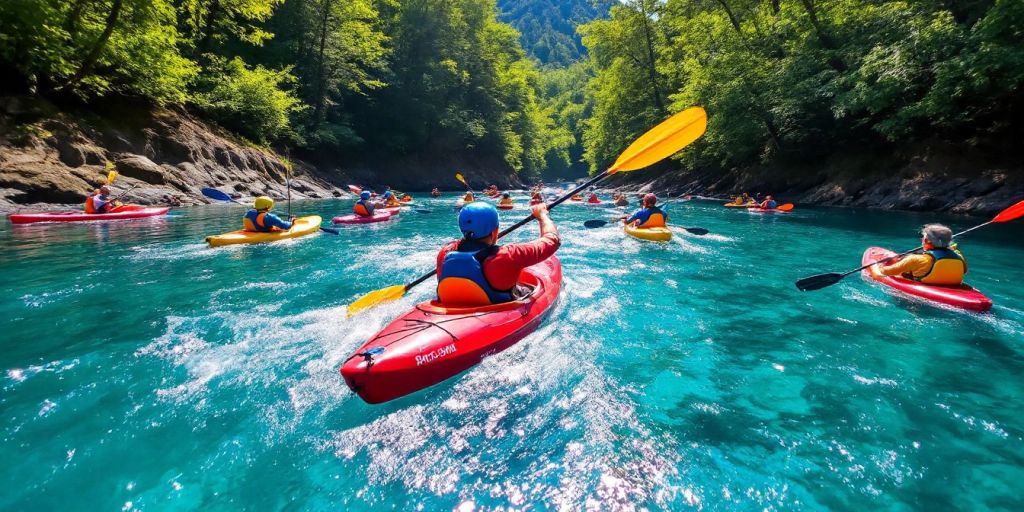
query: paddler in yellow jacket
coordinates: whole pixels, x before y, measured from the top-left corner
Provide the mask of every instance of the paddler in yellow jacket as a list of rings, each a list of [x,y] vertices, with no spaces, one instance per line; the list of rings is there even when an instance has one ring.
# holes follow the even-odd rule
[[[879,272],[887,276],[900,276],[930,285],[949,286],[961,285],[967,270],[967,263],[955,244],[951,245],[953,233],[949,227],[939,224],[929,224],[922,227],[922,245],[925,251],[921,254],[911,254],[880,268]]]

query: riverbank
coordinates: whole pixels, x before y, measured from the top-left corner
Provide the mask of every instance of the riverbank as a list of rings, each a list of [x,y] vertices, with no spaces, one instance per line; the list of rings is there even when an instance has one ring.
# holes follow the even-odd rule
[[[694,194],[724,198],[747,192],[761,197],[769,193],[782,202],[792,202],[803,205],[862,207],[893,210],[942,212],[988,216],[1019,200],[1024,188],[1024,165],[1008,143],[983,147],[957,146],[946,143],[934,142],[914,146],[902,151],[838,151],[824,161],[794,165],[754,166],[724,171],[667,172],[645,171],[629,174],[618,186],[627,190],[666,192],[670,195]]]
[[[257,147],[181,109],[162,108],[128,101],[107,101],[88,107],[57,105],[37,97],[0,95],[0,212],[77,207],[102,183],[107,172],[105,166],[108,161],[120,172],[114,193],[135,187],[127,199],[136,204],[184,206],[210,203],[199,191],[204,187],[215,187],[242,198],[263,194],[282,199],[287,195],[286,168],[282,156],[271,149]],[[457,156],[445,163],[431,162],[410,157],[400,160],[372,157],[373,164],[348,163],[334,155],[317,155],[305,160],[292,157],[291,195],[293,199],[312,199],[348,196],[347,184],[389,185],[406,190],[428,190],[435,186],[457,191],[463,186],[454,179],[455,172],[462,172],[476,188],[495,182],[503,187],[520,185],[515,176],[501,172],[500,162],[479,161],[471,157]]]

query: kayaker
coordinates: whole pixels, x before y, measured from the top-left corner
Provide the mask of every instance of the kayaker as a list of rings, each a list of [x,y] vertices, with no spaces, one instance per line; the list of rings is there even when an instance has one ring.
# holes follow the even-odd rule
[[[887,276],[900,276],[918,281],[924,284],[944,286],[954,286],[962,284],[964,276],[967,272],[967,263],[955,244],[951,245],[953,233],[949,227],[941,224],[928,224],[923,227],[921,232],[922,238],[921,242],[924,250],[923,254],[911,254],[879,268],[879,272]]]
[[[254,204],[254,208],[248,211],[243,218],[244,231],[257,232],[271,232],[277,230],[289,230],[293,225],[291,221],[285,221],[270,212],[274,206],[274,201],[270,197],[264,196],[260,196],[255,199]]]
[[[441,193],[437,187],[433,188],[431,192],[432,197],[440,197],[441,195]]]
[[[625,224],[640,228],[665,227],[668,219],[667,214],[656,205],[658,199],[652,192],[644,195],[642,202],[643,208],[632,215],[629,219],[624,218]]]
[[[360,194],[360,198],[354,205],[353,210],[354,214],[364,217],[372,217],[374,214],[375,206],[371,199],[372,193],[364,190]]]
[[[745,192],[740,196],[735,197],[734,204],[737,205],[747,205],[755,202],[750,196]]]
[[[464,196],[462,201],[466,204],[472,203],[475,200],[474,195],[472,192],[467,192]]]
[[[110,190],[108,186],[102,185],[99,190],[95,191],[87,197],[84,206],[85,214],[100,214],[109,213],[121,205],[119,201],[114,201],[110,200]]]
[[[776,202],[771,195],[767,195],[764,201],[761,202],[759,206],[762,209],[774,209],[778,206]]]
[[[389,190],[384,192],[383,197],[384,207],[397,207],[402,205],[393,192]]]
[[[560,239],[556,226],[549,217],[546,205],[540,204],[533,207],[533,215],[539,222],[541,236],[534,241],[500,246],[496,245],[499,228],[498,212],[492,204],[481,201],[468,204],[459,212],[458,223],[464,238],[445,245],[437,255],[437,297],[439,302],[450,307],[472,307],[509,302],[529,294],[531,290],[517,284],[522,269],[541,262],[555,254],[560,245]]]
[[[532,193],[530,204],[531,206],[544,203],[544,200],[539,190]]]
[[[628,206],[629,202],[625,194],[617,193],[615,199],[615,206]]]
[[[589,195],[588,202],[591,203],[600,203],[601,201],[595,192],[591,192],[590,197]]]
[[[502,195],[502,198],[499,203],[500,205],[509,206],[514,204],[513,201],[510,196],[510,193],[507,192]]]

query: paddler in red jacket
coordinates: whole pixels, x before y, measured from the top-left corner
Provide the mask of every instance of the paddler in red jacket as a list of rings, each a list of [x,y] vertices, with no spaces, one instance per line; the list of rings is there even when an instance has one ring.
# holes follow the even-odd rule
[[[518,285],[520,272],[525,268],[541,262],[553,255],[561,244],[556,226],[550,218],[545,203],[533,206],[533,215],[539,222],[541,236],[534,241],[500,246],[496,245],[499,228],[498,212],[493,204],[480,201],[468,204],[460,211],[458,221],[463,238],[445,245],[437,255],[437,300],[448,307],[474,307],[513,301],[530,293],[529,289]]]

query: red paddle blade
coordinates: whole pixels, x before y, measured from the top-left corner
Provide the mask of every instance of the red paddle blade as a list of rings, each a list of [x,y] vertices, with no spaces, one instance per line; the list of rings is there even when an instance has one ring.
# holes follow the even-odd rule
[[[790,203],[786,203],[786,204],[779,205],[776,209],[782,211],[789,211],[793,209],[794,208],[794,204]]]
[[[995,223],[1007,222],[1024,216],[1024,201],[1021,201],[1007,208],[998,214],[992,221]]]

